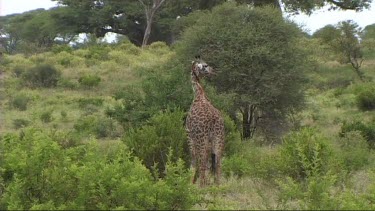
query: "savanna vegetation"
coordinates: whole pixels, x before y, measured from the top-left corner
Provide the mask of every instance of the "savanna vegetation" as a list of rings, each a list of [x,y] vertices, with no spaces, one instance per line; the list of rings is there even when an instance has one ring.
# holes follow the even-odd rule
[[[0,21],[3,51],[0,61],[0,210],[105,209],[110,210],[141,209],[165,210],[188,209],[204,210],[253,209],[328,209],[375,210],[375,73],[375,24],[363,28],[350,20],[326,26],[310,36],[289,20],[283,18],[277,1],[177,1],[153,1],[163,4],[156,8],[149,37],[144,41],[148,21],[145,13],[152,10],[152,1],[75,1],[61,0],[62,7],[3,17]],[[204,81],[205,91],[214,105],[222,112],[225,120],[226,143],[221,184],[200,188],[191,183],[190,157],[184,123],[193,95],[189,75],[191,60],[198,54],[215,69],[216,75]],[[284,0],[282,5],[292,12],[309,12],[328,3],[334,8],[361,10],[367,7],[370,1],[314,1],[310,4]],[[108,31],[123,34],[113,43],[102,42],[100,37]],[[88,34],[88,39],[81,43],[67,45],[83,32]],[[40,26],[38,33],[33,33],[32,26]],[[70,17],[73,10],[79,15]]]

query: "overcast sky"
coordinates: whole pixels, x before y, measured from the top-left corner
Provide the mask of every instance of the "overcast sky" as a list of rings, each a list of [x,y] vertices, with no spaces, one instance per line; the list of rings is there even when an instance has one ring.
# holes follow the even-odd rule
[[[364,27],[367,25],[375,23],[375,0],[371,5],[371,9],[360,12],[350,11],[328,11],[327,9],[323,9],[316,11],[310,16],[304,15],[297,15],[288,17],[303,27],[307,32],[312,33],[318,29],[328,24],[335,24],[341,21],[350,19],[355,21],[357,23],[362,27]],[[0,16],[6,15],[14,13],[20,13],[38,8],[43,8],[47,9],[51,7],[56,6],[56,2],[52,2],[51,0],[0,0]]]

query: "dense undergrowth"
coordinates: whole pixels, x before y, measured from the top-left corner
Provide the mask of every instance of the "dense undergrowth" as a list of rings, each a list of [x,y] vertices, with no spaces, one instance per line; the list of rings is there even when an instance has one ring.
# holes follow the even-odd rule
[[[373,81],[360,82],[348,65],[340,64],[316,53],[312,54],[317,62],[315,67],[308,75],[306,108],[294,117],[295,127],[276,144],[271,144],[261,136],[243,141],[237,126],[225,111],[231,103],[230,96],[218,95],[212,87],[205,83],[206,90],[211,100],[225,114],[226,140],[226,149],[223,161],[223,181],[221,185],[198,189],[190,183],[189,156],[184,128],[184,119],[193,96],[185,64],[174,63],[175,51],[163,43],[155,42],[143,50],[126,42],[114,45],[96,45],[76,50],[65,47],[55,47],[51,51],[27,57],[23,55],[6,55],[1,61],[2,72],[0,94],[1,117],[0,134],[0,210],[13,209],[375,209],[375,164],[374,160],[375,132],[374,104],[375,100]],[[367,58],[363,65],[363,70],[368,78],[374,77],[374,58]],[[315,41],[303,40],[310,44]]]

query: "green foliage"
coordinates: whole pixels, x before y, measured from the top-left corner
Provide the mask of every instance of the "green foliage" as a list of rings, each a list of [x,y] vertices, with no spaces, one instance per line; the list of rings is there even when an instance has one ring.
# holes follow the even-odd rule
[[[186,171],[182,161],[172,162],[168,160],[165,179],[154,179],[148,170],[135,158],[131,156],[126,146],[120,142],[115,142],[107,152],[102,151],[97,141],[91,140],[86,144],[66,149],[61,148],[54,139],[61,134],[50,136],[40,130],[28,129],[20,136],[9,134],[4,136],[1,141],[2,158],[4,162],[0,163],[2,171],[0,173],[5,186],[0,197],[0,207],[5,210],[26,209],[61,209],[65,210],[90,209],[130,209],[165,210],[182,209],[190,209],[196,201],[196,193],[190,182],[190,172]]]
[[[303,128],[299,131],[293,132],[284,138],[281,148],[281,155],[283,162],[285,166],[285,173],[290,176],[296,179],[304,179],[310,177],[326,174],[329,170],[331,160],[333,155],[333,151],[326,138],[322,136],[319,132],[311,128]]]
[[[21,111],[23,111],[27,110],[27,106],[28,104],[32,99],[28,96],[25,94],[21,94],[23,93],[19,94],[18,94],[11,99],[10,102],[10,107],[15,108]]]
[[[353,131],[359,131],[361,134],[366,140],[370,148],[373,149],[375,148],[375,122],[369,123],[367,123],[367,124],[362,121],[356,121],[348,122],[344,121],[339,134],[341,137],[345,136],[345,134],[350,132]]]
[[[93,87],[98,86],[101,81],[101,77],[96,75],[83,75],[85,76],[81,76],[78,80],[79,83],[84,86],[89,88]]]
[[[44,111],[40,116],[41,121],[45,123],[48,123],[52,121],[53,120],[52,115],[53,111],[51,110],[47,110],[49,111]]]
[[[56,54],[63,52],[65,52],[72,53],[73,49],[68,45],[54,45],[51,49],[52,52]]]
[[[124,142],[132,151],[136,156],[140,158],[147,167],[153,169],[156,162],[156,167],[160,174],[164,172],[168,153],[168,149],[171,149],[173,154],[170,159],[175,162],[179,158],[183,159],[188,166],[189,162],[189,154],[187,144],[187,136],[184,127],[183,116],[184,118],[184,112],[178,110],[173,112],[168,111],[164,113],[160,113],[153,116],[146,124],[139,128],[130,130],[124,137]]]
[[[120,136],[120,131],[117,124],[112,119],[105,117],[94,115],[88,115],[81,118],[74,124],[74,128],[76,132],[77,133],[81,135],[95,135],[95,137],[99,138],[112,137],[116,137]]]
[[[369,150],[367,142],[365,138],[361,135],[360,131],[359,131],[353,130],[355,131],[349,131],[344,133],[339,143],[341,148],[340,155],[342,156],[344,164],[349,171],[356,171],[367,165],[369,162]]]
[[[336,28],[336,27],[330,24],[319,29],[313,34],[313,38],[318,38],[322,43],[331,45],[335,39],[340,36],[340,30]]]
[[[284,209],[294,209],[290,207],[292,202],[296,203],[297,202],[300,209],[314,210],[318,210],[337,209],[340,204],[339,202],[332,193],[332,190],[336,181],[336,177],[333,175],[316,176],[318,175],[307,178],[307,180],[301,183],[297,182],[290,177],[287,177],[285,181],[278,180],[279,185],[281,189],[280,196],[281,201],[283,205]]]
[[[283,120],[290,109],[301,110],[304,100],[303,91],[305,55],[302,49],[297,45],[297,41],[301,34],[298,28],[293,24],[284,20],[278,10],[270,7],[251,9],[246,6],[237,5],[233,2],[228,2],[214,8],[211,12],[207,12],[201,15],[195,24],[185,30],[176,48],[180,63],[186,64],[184,69],[190,69],[186,61],[192,60],[194,55],[199,54],[209,65],[218,70],[216,75],[211,79],[219,93],[234,94],[232,113],[243,111],[242,115],[248,115],[254,117],[258,114],[264,114],[259,121],[264,119]],[[242,122],[246,129],[251,126],[260,128],[255,119],[243,118],[251,122]],[[244,130],[244,138],[252,137],[247,135]],[[252,111],[247,111],[248,107],[253,107]],[[263,127],[269,125],[264,123]]]
[[[145,105],[143,96],[141,95],[141,91],[135,87],[130,86],[115,92],[114,97],[116,100],[120,100],[121,104],[117,104],[112,108],[107,108],[106,113],[109,117],[116,119],[124,128],[129,128],[133,126],[137,126],[150,117],[151,115]]]
[[[25,119],[14,119],[13,122],[13,127],[16,129],[20,129],[20,128],[28,126],[30,123],[30,121]]]
[[[356,93],[357,96],[356,97],[357,105],[359,109],[365,111],[374,110],[375,108],[375,86],[371,83],[367,83],[369,84],[363,84]]]
[[[22,74],[22,78],[24,82],[27,86],[34,87],[54,87],[58,84],[57,83],[60,78],[61,74],[54,66],[47,64],[39,64],[27,70]]]
[[[88,106],[88,105],[101,106],[103,105],[104,99],[100,98],[81,98],[79,99],[78,100],[78,104],[80,108],[84,108]]]
[[[238,147],[241,149],[234,154],[230,156],[226,156],[223,160],[223,173],[228,176],[233,174],[233,175],[241,177],[248,176],[259,178],[263,178],[268,180],[277,178],[281,174],[283,170],[283,166],[280,154],[278,148],[262,147],[258,146],[251,142],[247,141],[242,143]]]
[[[224,118],[225,138],[225,151],[224,149],[225,156],[231,156],[241,151],[242,144],[241,143],[241,135],[238,130],[235,124],[231,118],[227,115],[224,114]]]

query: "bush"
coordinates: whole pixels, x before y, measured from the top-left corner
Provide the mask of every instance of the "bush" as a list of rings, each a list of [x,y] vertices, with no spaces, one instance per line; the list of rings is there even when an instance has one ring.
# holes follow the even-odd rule
[[[237,176],[248,176],[267,179],[277,178],[283,170],[279,151],[277,148],[261,147],[255,145],[254,143],[247,141],[248,142],[241,143],[239,151],[234,154],[223,159],[223,173],[227,176],[233,174]]]
[[[60,133],[50,137],[46,132],[35,129],[26,129],[21,137],[11,134],[5,135],[1,140],[2,158],[0,176],[5,180],[0,184],[4,184],[0,197],[0,209],[5,210],[37,209],[86,210],[159,210],[190,209],[197,199],[195,190],[191,183],[191,174],[185,170],[183,161],[171,162],[168,158],[166,168],[166,179],[155,179],[137,158],[132,157],[127,147],[122,142],[114,142],[111,146],[111,153],[103,152],[100,147],[100,143],[95,140],[91,140],[85,144],[64,149],[54,140],[63,138]]]
[[[52,121],[52,111],[44,111],[40,116],[41,121],[45,123],[48,123]]]
[[[369,150],[367,142],[365,138],[361,135],[360,131],[350,131],[343,134],[342,138],[339,143],[341,148],[340,155],[342,157],[343,161],[344,164],[349,171],[356,171],[360,169],[369,163]]]
[[[296,179],[304,179],[308,177],[324,174],[328,172],[330,165],[330,161],[332,157],[333,153],[331,146],[328,144],[328,140],[322,136],[319,132],[311,128],[304,128],[299,131],[293,132],[284,138],[281,148],[281,157],[282,161],[285,166],[285,170],[286,174]]]
[[[316,175],[305,179],[307,180],[303,182],[297,182],[290,177],[287,177],[285,181],[279,180],[278,181],[281,190],[280,193],[280,200],[283,205],[283,209],[296,209],[295,206],[297,205],[298,209],[317,210],[332,210],[337,209],[340,204],[336,197],[332,192],[336,178],[334,175],[328,175],[320,176]],[[290,207],[293,203],[294,207]]]
[[[151,116],[151,112],[149,111],[153,108],[150,106],[146,106],[145,101],[143,97],[139,88],[130,86],[119,90],[115,93],[113,97],[117,100],[121,100],[121,103],[116,105],[112,108],[106,109],[106,115],[117,120],[124,128],[136,127],[140,125]]]
[[[78,100],[78,104],[80,108],[84,108],[88,106],[88,105],[101,106],[103,105],[104,100],[101,98],[81,98],[79,99]]]
[[[121,134],[120,133],[118,126],[112,119],[104,117],[98,117],[93,115],[89,115],[79,119],[73,126],[76,132],[79,134],[84,136],[93,135],[98,138],[113,137],[117,137]]]
[[[57,54],[62,52],[66,52],[70,53],[73,52],[73,48],[68,45],[54,45],[51,50],[54,54]]]
[[[349,123],[345,121],[342,126],[339,135],[342,137],[344,137],[346,133],[354,131],[359,131],[361,134],[366,140],[370,148],[373,149],[375,148],[375,122],[370,123],[366,124],[361,121],[354,121],[350,123]]]
[[[98,76],[94,75],[87,75],[80,77],[78,80],[78,82],[82,85],[86,87],[91,87],[98,86],[101,80],[102,79]]]
[[[189,162],[189,154],[187,143],[187,136],[183,126],[184,124],[183,120],[184,114],[182,111],[178,111],[172,112],[168,111],[165,113],[160,113],[155,115],[149,120],[147,124],[137,129],[130,130],[128,134],[123,139],[125,144],[131,148],[134,154],[142,160],[146,167],[153,169],[155,162],[160,174],[164,172],[169,148],[173,150],[173,154],[171,157],[172,161],[177,161],[178,158],[183,159],[188,166]]]
[[[19,129],[27,126],[30,124],[30,121],[25,119],[14,119],[13,122],[13,126],[15,129]]]
[[[58,86],[61,87],[72,89],[74,89],[78,87],[79,85],[75,79],[73,82],[73,80],[65,78],[60,78],[58,82]]]
[[[367,85],[369,86],[365,86],[362,90],[357,93],[356,97],[357,105],[359,109],[365,111],[370,110],[374,110],[375,108],[375,86],[373,85]]]
[[[27,86],[34,87],[54,87],[58,84],[57,83],[60,78],[61,74],[60,72],[56,70],[54,66],[47,64],[40,64],[27,70],[22,74],[22,78],[24,82]]]
[[[19,94],[17,95],[11,99],[10,104],[12,108],[15,108],[21,111],[23,111],[27,110],[27,107],[28,103],[32,100],[25,94]]]
[[[241,141],[241,135],[232,119],[227,115],[225,113],[224,117],[225,137],[225,151],[224,149],[225,156],[230,156],[240,152],[241,148],[242,148]]]

